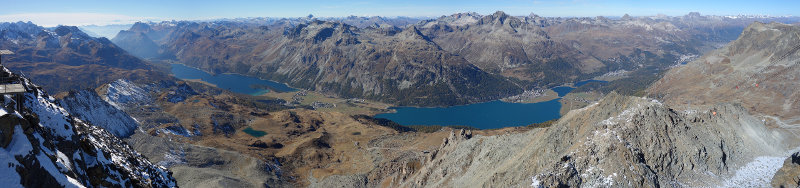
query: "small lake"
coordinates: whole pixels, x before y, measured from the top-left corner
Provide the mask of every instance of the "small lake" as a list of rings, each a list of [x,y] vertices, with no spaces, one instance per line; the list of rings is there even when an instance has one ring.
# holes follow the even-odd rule
[[[257,96],[268,92],[272,90],[280,92],[288,92],[295,91],[297,90],[284,84],[268,80],[264,80],[252,77],[235,74],[221,74],[213,75],[201,70],[181,64],[171,64],[171,71],[177,78],[184,79],[198,79],[215,85],[220,88],[229,90],[233,92]]]
[[[242,131],[254,137],[261,137],[267,134],[266,132],[253,129],[251,128],[253,127],[248,127]]]
[[[517,126],[523,126],[555,119],[560,117],[559,111],[562,106],[558,99],[537,103],[511,103],[500,101],[494,101],[460,106],[442,107],[423,108],[413,107],[393,107],[398,113],[391,113],[379,114],[374,117],[378,118],[384,118],[389,119],[403,125],[466,125],[481,129],[490,129]]]

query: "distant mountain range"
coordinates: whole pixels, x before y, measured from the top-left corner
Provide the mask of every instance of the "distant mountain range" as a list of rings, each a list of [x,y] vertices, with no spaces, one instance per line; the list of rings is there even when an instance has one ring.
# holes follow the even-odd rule
[[[136,80],[154,80],[167,79],[166,74],[155,72],[152,65],[118,47],[108,39],[91,37],[74,26],[61,26],[53,28],[44,28],[28,22],[18,22],[14,23],[0,23],[0,49],[7,49],[16,53],[4,60],[4,66],[8,67],[15,71],[20,71],[45,87],[48,91],[57,93],[74,89],[94,88],[106,83],[122,78],[128,78]]]
[[[116,44],[140,57],[173,60],[214,73],[239,73],[288,83],[292,86],[344,97],[357,97],[374,99],[401,105],[453,105],[493,100],[517,94],[526,89],[543,88],[592,78],[608,72],[620,70],[635,71],[641,69],[660,70],[706,52],[736,38],[741,30],[753,21],[789,21],[798,18],[771,17],[765,18],[706,16],[694,13],[678,17],[659,16],[653,17],[624,17],[614,20],[601,17],[591,18],[548,18],[532,15],[519,18],[500,12],[490,15],[481,15],[474,13],[461,13],[413,23],[414,19],[402,18],[393,19],[352,17],[321,20],[312,17],[289,19],[244,19],[208,22],[173,21],[157,23],[136,23],[129,30],[120,32],[113,40]]]

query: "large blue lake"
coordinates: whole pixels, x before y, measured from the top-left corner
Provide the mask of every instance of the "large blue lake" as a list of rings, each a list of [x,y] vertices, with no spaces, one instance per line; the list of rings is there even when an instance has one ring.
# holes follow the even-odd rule
[[[216,85],[217,87],[229,90],[233,92],[251,95],[260,95],[269,92],[271,89],[280,92],[296,91],[296,89],[290,87],[285,84],[236,74],[219,74],[213,75],[198,69],[186,66],[182,64],[172,64],[171,71],[174,76],[181,79],[198,79]]]
[[[389,113],[379,114],[374,117],[389,119],[403,125],[466,125],[481,129],[490,129],[517,126],[523,126],[535,123],[539,123],[559,118],[561,105],[558,98],[550,101],[535,103],[509,103],[501,101],[496,101],[459,106],[423,108],[415,107],[394,107],[397,113]],[[561,98],[576,88],[573,87],[562,86],[552,88]],[[604,83],[608,81],[594,80],[585,80],[573,84],[577,87],[593,82]]]
[[[374,117],[389,119],[403,125],[466,125],[481,129],[488,129],[518,126],[523,126],[555,119],[560,117],[559,111],[562,106],[558,99],[537,103],[511,103],[500,101],[494,101],[460,106],[442,107],[423,108],[413,107],[395,107],[396,113],[391,113],[379,114]]]

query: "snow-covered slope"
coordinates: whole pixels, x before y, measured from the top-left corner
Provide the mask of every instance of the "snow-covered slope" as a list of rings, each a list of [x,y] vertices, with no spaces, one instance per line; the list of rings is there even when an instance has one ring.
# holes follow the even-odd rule
[[[147,104],[152,102],[148,91],[145,89],[127,80],[123,79],[119,79],[109,84],[106,92],[103,96],[104,100],[110,104],[120,109],[124,110],[126,106],[125,104]]]
[[[59,104],[71,114],[93,125],[101,127],[119,137],[127,137],[132,134],[133,134],[138,125],[136,121],[127,114],[114,106],[111,105],[105,101],[98,95],[94,92],[88,90],[72,91],[64,98],[58,101]]]
[[[25,78],[18,78],[28,90],[24,95],[24,108],[19,110],[12,108],[16,102],[11,95],[1,96],[0,117],[0,185],[6,187],[176,187],[176,181],[168,170],[152,163],[136,152],[126,143],[104,129],[89,124],[71,115],[63,108],[56,104],[55,100]],[[3,69],[0,74],[7,74],[9,70]]]

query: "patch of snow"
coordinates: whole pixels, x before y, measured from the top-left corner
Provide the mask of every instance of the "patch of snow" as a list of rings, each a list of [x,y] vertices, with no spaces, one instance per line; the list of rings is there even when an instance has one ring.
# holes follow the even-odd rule
[[[102,98],[93,92],[86,90],[81,90],[59,101],[59,104],[67,110],[73,115],[96,126],[102,127],[116,136],[121,137],[126,137],[133,134],[134,130],[138,127],[138,123],[126,113],[114,106],[102,100]]]
[[[194,136],[192,132],[190,132],[184,128],[180,126],[170,126],[165,128],[157,130],[157,134],[160,133],[164,133],[169,134],[186,137],[190,137]]]
[[[774,175],[782,166],[785,158],[783,157],[762,156],[757,158],[735,171],[735,175],[723,183],[720,187],[769,187],[771,179]]]
[[[81,182],[75,179],[68,176],[67,175],[67,179],[69,182],[70,183],[76,187],[83,188],[85,188],[85,186],[83,186]]]
[[[663,105],[662,103],[655,99],[649,100],[649,98],[641,97],[645,101],[644,104],[640,103],[636,103],[636,105],[632,107],[626,109],[618,115],[613,117],[610,117],[598,123],[598,125],[612,125],[621,123],[623,120],[629,124],[632,120],[633,116],[643,109],[647,107],[654,106],[659,106]]]
[[[67,187],[83,187],[82,185],[78,184],[74,184],[68,180],[69,177],[59,171],[55,164],[54,165],[48,156],[47,156],[43,153],[39,153],[36,157],[36,158],[43,169],[44,169],[62,185],[62,186]]]
[[[122,104],[127,103],[145,102],[150,100],[148,92],[144,89],[131,82],[124,79],[120,79],[108,85],[107,92],[104,99],[110,104],[115,107],[119,109],[123,109]]]
[[[29,141],[27,137],[21,127],[22,126],[16,125],[14,129],[14,133],[12,137],[12,140],[8,147],[6,148],[6,152],[11,155],[25,155],[30,153],[33,149],[32,145]]]
[[[164,154],[164,158],[163,160],[158,162],[157,165],[158,165],[166,167],[170,167],[177,164],[186,164],[185,155],[186,155],[182,148],[179,150],[169,150],[171,151]]]
[[[532,177],[531,176],[532,182],[531,187],[542,187],[544,186],[540,184],[542,183],[536,178],[536,176]]]
[[[61,168],[70,170],[71,172],[72,170],[72,165],[70,160],[65,154],[58,150],[56,150],[57,163],[59,164]]]
[[[16,161],[15,157],[6,150],[0,150],[0,166],[0,181],[0,185],[3,185],[3,187],[18,188],[24,187],[20,183],[21,178],[16,170],[16,166],[22,166]]]
[[[614,181],[613,178],[617,177],[617,173],[613,173],[612,175],[607,176],[607,177],[602,179],[604,184],[609,186],[613,186],[614,185]]]
[[[56,105],[50,97],[44,97],[40,95],[35,95],[31,93],[26,93],[24,97],[28,98],[25,101],[27,107],[34,113],[38,115],[40,120],[39,125],[46,128],[50,129],[54,135],[64,138],[66,140],[71,140],[73,135],[75,134],[73,130],[70,122],[67,118],[70,115],[64,109]]]

